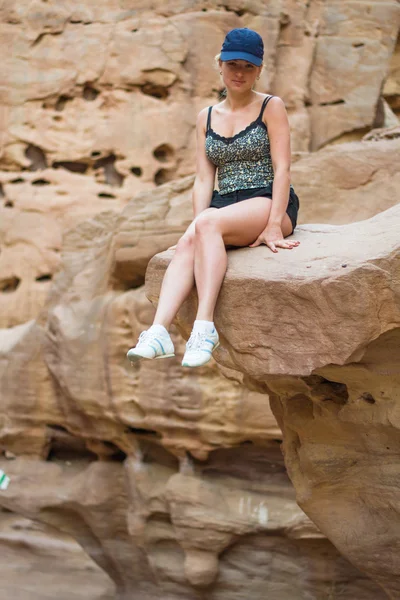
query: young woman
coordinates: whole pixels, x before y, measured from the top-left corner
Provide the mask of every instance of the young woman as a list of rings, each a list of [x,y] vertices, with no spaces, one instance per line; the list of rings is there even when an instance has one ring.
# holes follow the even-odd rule
[[[258,32],[245,28],[231,30],[226,36],[218,62],[226,90],[226,98],[216,106],[203,109],[197,117],[197,164],[193,195],[194,220],[179,241],[162,283],[158,306],[152,327],[140,334],[137,345],[129,350],[127,356],[131,362],[141,359],[165,358],[174,356],[174,348],[168,330],[178,310],[196,283],[198,298],[198,311],[182,362],[182,366],[195,367],[203,365],[209,361],[213,351],[219,344],[219,338],[213,322],[214,309],[227,267],[226,246],[257,246],[264,243],[273,253],[278,252],[277,248],[292,249],[301,242],[286,239],[296,227],[299,200],[290,183],[290,133],[287,115],[283,101],[279,97],[258,93],[252,89],[262,70],[263,42]],[[213,191],[216,169],[218,173],[219,191]]]

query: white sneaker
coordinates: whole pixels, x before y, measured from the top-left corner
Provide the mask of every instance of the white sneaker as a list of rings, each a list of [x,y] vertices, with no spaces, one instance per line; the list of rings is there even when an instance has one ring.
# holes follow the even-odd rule
[[[211,332],[203,331],[193,330],[189,339],[186,345],[186,350],[182,362],[182,366],[191,367],[196,367],[204,365],[210,361],[213,351],[220,345],[218,333],[215,328]]]
[[[173,343],[168,333],[164,334],[157,331],[156,332],[151,328],[142,332],[139,336],[137,345],[129,350],[127,354],[128,359],[133,363],[143,358],[148,359],[158,359],[171,357],[175,356]]]

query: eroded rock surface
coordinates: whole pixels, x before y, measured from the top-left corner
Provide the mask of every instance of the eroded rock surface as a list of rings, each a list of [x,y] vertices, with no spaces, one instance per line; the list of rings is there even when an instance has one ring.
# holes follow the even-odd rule
[[[271,91],[284,99],[290,112],[294,150],[315,150],[346,133],[373,127],[385,75],[390,71],[386,93],[388,98],[397,98],[396,62],[392,61],[398,31],[399,8],[396,0],[386,0],[384,4],[365,0],[347,3],[311,1],[307,3],[285,0],[266,4],[257,0],[251,3],[234,0],[222,4],[215,0],[205,3],[184,1],[143,3],[105,0],[94,5],[70,0],[62,4],[13,0],[2,5],[0,15],[3,44],[9,49],[4,62],[1,92],[3,135],[0,166],[13,170],[52,167],[90,173],[116,187],[133,184],[138,191],[193,172],[195,140],[194,132],[195,116],[199,109],[216,101],[222,86],[214,61],[226,32],[234,27],[248,26],[257,29],[265,40],[265,70],[259,82],[260,91]]]
[[[400,127],[373,130],[363,141],[332,145],[317,152],[299,158],[292,167],[292,181],[300,200],[299,224],[322,223],[339,225],[367,219],[397,204],[400,185],[400,174],[398,166],[398,158],[400,151]]]
[[[400,208],[399,204],[369,219],[346,225],[300,225],[296,237],[302,244],[294,250],[281,250],[275,255],[265,247],[230,251],[228,269],[217,305],[215,320],[223,346],[214,353],[217,362],[225,368],[234,369],[244,374],[243,382],[252,388],[269,394],[274,412],[283,431],[285,463],[296,490],[298,503],[342,553],[383,587],[390,598],[397,598],[400,593],[398,547],[400,536],[399,471],[400,435],[399,409],[400,403],[400,258],[399,239]],[[150,261],[147,277],[147,295],[155,303],[163,271],[171,255],[169,250]],[[180,329],[188,336],[195,309],[193,298],[183,306],[179,316]],[[246,329],[233,326],[237,314],[243,315],[244,304],[246,308]]]
[[[244,2],[139,2],[104,0],[96,3],[13,0],[0,6],[1,38],[7,49],[2,64],[0,127],[0,427],[1,467],[11,476],[11,486],[0,494],[0,521],[0,549],[18,562],[18,586],[29,599],[46,597],[33,573],[20,574],[34,565],[45,575],[57,573],[57,597],[81,598],[83,592],[65,579],[65,569],[74,569],[75,584],[85,578],[84,598],[130,600],[133,594],[143,600],[264,600],[266,594],[276,600],[381,599],[386,593],[348,562],[297,506],[280,452],[281,430],[270,410],[267,391],[285,435],[286,463],[304,509],[344,554],[396,596],[392,575],[396,566],[384,547],[382,551],[389,568],[378,577],[367,546],[363,556],[353,538],[342,542],[343,514],[357,513],[347,525],[368,538],[368,518],[380,528],[369,489],[359,486],[361,507],[346,497],[340,441],[342,418],[348,419],[351,467],[358,462],[360,482],[372,451],[376,454],[370,482],[381,464],[396,456],[395,432],[383,450],[381,443],[388,422],[395,423],[396,406],[388,391],[385,397],[393,406],[390,416],[360,382],[353,409],[340,417],[353,371],[342,384],[323,362],[315,368],[319,309],[329,315],[332,300],[342,302],[321,268],[314,280],[327,284],[320,291],[311,276],[308,288],[283,315],[297,359],[302,357],[296,336],[308,337],[309,374],[261,377],[265,339],[247,354],[254,356],[251,378],[240,361],[246,353],[225,322],[219,369],[215,363],[189,374],[176,360],[157,366],[149,362],[132,369],[124,360],[125,352],[152,318],[154,310],[144,296],[143,283],[149,258],[175,243],[192,218],[190,195],[194,169],[195,119],[198,110],[217,101],[222,85],[213,61],[227,30],[243,25],[257,29],[265,37],[265,66],[257,90],[281,95],[288,109],[295,159],[293,181],[301,199],[299,235],[321,240],[319,259],[306,252],[303,258],[337,271],[332,244],[345,251],[354,230],[323,227],[366,219],[396,204],[398,138],[396,124],[399,104],[397,36],[399,8],[395,0],[380,2]],[[393,260],[386,254],[368,264],[368,285],[383,285],[386,302],[353,341],[338,335],[343,349],[333,356],[344,362],[352,346],[371,345],[371,337],[394,315],[390,276]],[[364,264],[346,290],[363,315],[372,315],[372,297],[366,293]],[[328,360],[343,320],[340,314],[320,341],[323,360]],[[336,497],[331,481],[339,481],[336,520],[326,527],[323,490]],[[314,458],[314,438],[318,433],[339,449],[333,460],[331,447]],[[369,363],[391,370],[390,356],[379,344]],[[313,320],[313,327],[292,326],[298,302]],[[158,259],[152,263],[150,287],[157,286],[166,263]],[[15,571],[3,567],[2,589],[15,586]],[[345,145],[339,142],[366,136],[377,142]],[[311,410],[321,412],[315,431],[308,420]],[[288,354],[281,347],[278,369],[286,369]],[[273,364],[278,336],[274,337],[267,357]],[[173,336],[180,355],[185,344],[175,329]],[[181,326],[191,314],[190,302],[181,314]],[[333,141],[337,147],[307,155]],[[352,423],[362,423],[358,437],[353,435]],[[359,375],[368,382],[369,365]],[[278,303],[272,315],[283,319]],[[385,475],[383,492],[393,484]],[[370,242],[360,235],[360,249]]]
[[[61,267],[53,279],[50,293],[38,319],[1,331],[1,445],[14,460],[0,459],[0,466],[11,478],[11,484],[0,496],[1,505],[24,517],[54,528],[76,540],[88,556],[109,575],[116,589],[116,598],[130,598],[134,588],[144,600],[184,598],[190,600],[231,600],[232,596],[264,600],[266,591],[284,600],[294,598],[324,600],[333,589],[350,597],[385,598],[384,593],[370,580],[352,567],[298,508],[280,451],[281,433],[271,413],[265,386],[253,385],[232,364],[222,368],[227,378],[221,376],[215,363],[188,372],[179,365],[184,341],[174,332],[178,357],[170,361],[140,363],[134,368],[124,361],[127,349],[151,320],[155,310],[146,299],[142,284],[146,264],[155,248],[174,244],[188,223],[190,178],[159,189],[150,208],[147,194],[137,197],[119,215],[112,210],[85,221],[64,235]],[[156,285],[166,264],[160,262]],[[157,260],[151,262],[150,276],[157,267]]]
[[[89,598],[95,600],[113,600],[115,596],[115,586],[109,576],[86,555],[77,541],[70,536],[62,533],[59,529],[4,510],[0,510],[0,550],[2,558],[0,562],[0,573],[2,580],[2,593],[5,599],[15,597],[17,591],[18,597],[33,600],[50,600],[54,598],[64,600]],[[34,568],[32,568],[32,556],[36,557]]]

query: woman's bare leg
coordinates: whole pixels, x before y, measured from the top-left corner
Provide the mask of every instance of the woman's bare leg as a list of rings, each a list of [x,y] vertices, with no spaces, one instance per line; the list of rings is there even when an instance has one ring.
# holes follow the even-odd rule
[[[270,198],[260,197],[255,197],[218,210],[212,213],[203,213],[199,216],[195,225],[195,248],[194,271],[199,303],[196,319],[213,321],[214,311],[219,292],[226,272],[227,262],[226,245],[241,246],[247,246],[254,242],[267,225],[272,202]],[[282,223],[282,232],[285,237],[292,232],[292,226],[289,217],[285,214]],[[295,240],[288,240],[284,247],[291,248],[298,244]]]
[[[203,218],[196,224],[195,247],[194,272],[199,303],[196,320],[213,321],[213,317],[214,309],[217,299],[227,268],[227,254],[225,244],[219,228],[219,219],[209,219]],[[224,209],[218,209],[219,212]]]
[[[162,325],[168,330],[177,312],[182,304],[189,294],[194,284],[193,264],[194,260],[194,240],[192,236],[187,236],[181,238],[176,247],[175,254],[168,267],[165,273],[162,284],[157,308],[153,323]]]
[[[198,216],[190,225],[185,233],[180,239],[176,247],[174,256],[169,265],[165,273],[162,284],[157,308],[153,323],[162,325],[168,330],[179,309],[190,293],[194,284],[194,263],[195,241],[195,226]],[[200,214],[216,211],[218,209],[207,209]]]

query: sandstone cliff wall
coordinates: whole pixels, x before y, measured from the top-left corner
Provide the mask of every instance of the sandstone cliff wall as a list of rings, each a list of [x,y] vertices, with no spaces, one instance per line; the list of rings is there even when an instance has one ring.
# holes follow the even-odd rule
[[[2,41],[7,49],[1,85],[0,204],[0,467],[12,477],[8,490],[0,492],[0,517],[1,575],[10,590],[18,585],[22,600],[44,600],[44,581],[56,574],[58,583],[49,597],[156,600],[264,600],[266,593],[275,600],[396,598],[397,478],[398,247],[399,59],[397,2],[356,1],[194,2],[47,2],[4,2],[0,8]],[[143,292],[147,269],[147,295],[156,303],[160,280],[171,253],[150,258],[175,243],[192,218],[190,199],[195,153],[194,124],[198,110],[217,101],[222,84],[212,62],[226,31],[237,26],[255,27],[266,42],[266,66],[258,90],[281,95],[287,106],[292,129],[293,182],[301,200],[298,234],[303,246],[290,256],[269,257],[266,248],[233,252],[216,319],[225,340],[215,362],[193,373],[182,369],[177,359],[156,368],[149,362],[132,369],[124,360],[126,350],[151,319],[154,310]],[[237,312],[244,283],[251,291],[250,340],[223,320],[226,307]],[[193,314],[194,296],[182,309],[174,335],[180,351]],[[266,327],[258,338],[255,329],[261,317]]]

